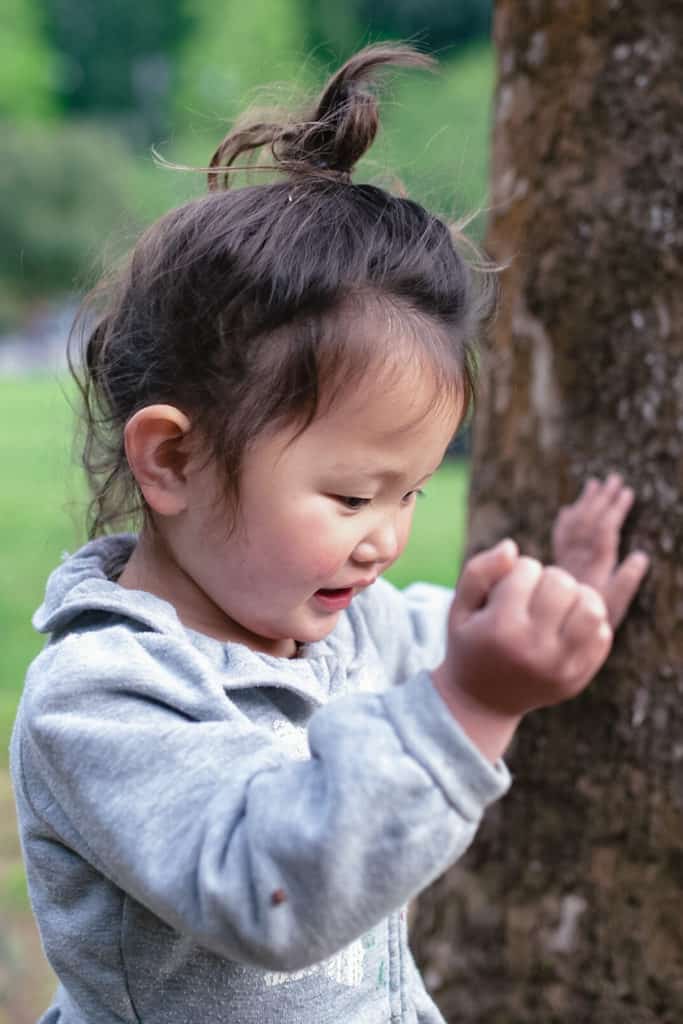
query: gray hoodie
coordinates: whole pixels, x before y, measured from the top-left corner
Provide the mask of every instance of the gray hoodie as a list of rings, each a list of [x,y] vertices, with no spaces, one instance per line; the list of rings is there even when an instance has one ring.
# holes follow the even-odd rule
[[[126,560],[135,538],[122,536],[92,542],[54,571],[33,624],[51,639],[29,670],[12,740],[11,762],[31,898],[46,952],[61,984],[41,1024],[399,1024],[436,1024],[443,1019],[425,991],[408,948],[404,906],[467,849],[486,806],[505,791],[510,779],[503,764],[489,765],[451,717],[427,674],[443,655],[449,591],[422,584],[401,593],[382,579],[355,599],[326,640],[306,646],[297,660],[280,659],[185,629],[171,605],[149,594],[126,590],[107,577],[108,567]]]

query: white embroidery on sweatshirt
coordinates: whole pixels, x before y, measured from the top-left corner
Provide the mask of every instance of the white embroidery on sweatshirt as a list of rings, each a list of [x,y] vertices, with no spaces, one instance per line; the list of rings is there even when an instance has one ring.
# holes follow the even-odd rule
[[[266,972],[264,976],[265,983],[269,988],[295,981],[315,975],[323,975],[335,983],[348,987],[358,987],[363,983],[365,954],[362,940],[357,940],[330,959],[295,972]]]
[[[305,727],[295,725],[286,719],[275,719],[271,724],[278,741],[292,759],[299,760],[308,760],[310,756],[307,731]]]

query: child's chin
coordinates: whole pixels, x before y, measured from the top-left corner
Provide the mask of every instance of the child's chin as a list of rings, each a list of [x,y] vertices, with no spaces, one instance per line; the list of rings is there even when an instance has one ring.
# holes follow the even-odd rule
[[[296,637],[296,642],[300,644],[307,643],[311,643],[323,640],[332,632],[336,625],[341,612],[335,612],[326,615],[324,620],[301,629]]]

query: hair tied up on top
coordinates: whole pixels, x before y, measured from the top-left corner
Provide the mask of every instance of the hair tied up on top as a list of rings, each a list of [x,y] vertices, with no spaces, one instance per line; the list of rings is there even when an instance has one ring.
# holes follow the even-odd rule
[[[371,145],[377,133],[379,122],[377,99],[373,88],[378,70],[384,66],[433,69],[436,63],[433,58],[404,45],[376,44],[365,48],[349,59],[329,81],[316,101],[300,115],[281,119],[263,120],[247,115],[220,143],[210,162],[208,185],[210,191],[229,188],[231,173],[245,169],[267,169],[256,162],[258,152],[268,150],[272,161],[267,166],[268,170],[276,169],[291,178],[322,177],[350,184],[354,167]],[[235,164],[235,160],[246,155],[246,163]]]

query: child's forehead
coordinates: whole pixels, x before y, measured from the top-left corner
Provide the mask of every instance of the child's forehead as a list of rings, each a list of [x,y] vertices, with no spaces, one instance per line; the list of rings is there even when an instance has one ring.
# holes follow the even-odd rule
[[[339,474],[362,475],[375,478],[381,476],[391,483],[391,476],[402,477],[409,467],[411,473],[420,468],[419,476],[432,473],[441,461],[445,449],[456,430],[461,417],[458,405],[437,394],[431,381],[407,378],[391,387],[381,387],[377,381],[367,381],[339,398],[330,408],[315,419],[306,432],[302,451],[313,461],[335,469]]]
[[[378,360],[371,364],[361,378],[337,389],[333,394],[326,396],[324,390],[317,419],[326,421],[331,430],[338,425],[352,433],[356,425],[364,432],[380,439],[386,435],[396,438],[403,433],[431,429],[436,422],[452,421],[454,430],[462,415],[464,396],[454,382],[445,383],[431,368],[411,359],[401,362],[392,359],[389,364]]]

